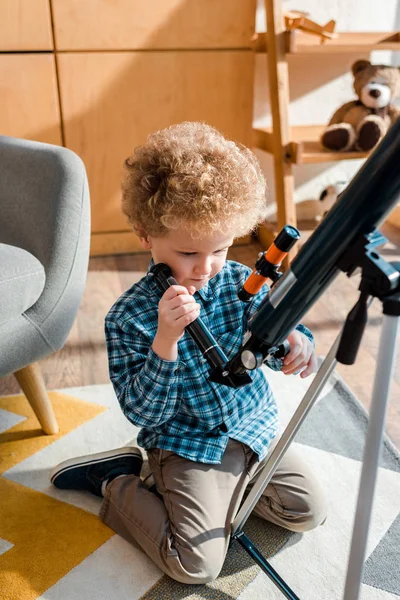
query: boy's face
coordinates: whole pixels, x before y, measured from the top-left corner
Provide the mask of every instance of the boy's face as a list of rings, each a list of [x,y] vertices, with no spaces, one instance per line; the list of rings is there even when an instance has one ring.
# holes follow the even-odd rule
[[[233,236],[217,233],[201,239],[193,239],[186,230],[172,230],[162,237],[147,236],[146,240],[142,238],[142,245],[147,249],[151,249],[153,259],[155,263],[165,263],[171,268],[173,276],[179,284],[187,288],[192,285],[197,290],[201,289],[213,277],[222,269],[226,259],[227,252],[233,241]]]

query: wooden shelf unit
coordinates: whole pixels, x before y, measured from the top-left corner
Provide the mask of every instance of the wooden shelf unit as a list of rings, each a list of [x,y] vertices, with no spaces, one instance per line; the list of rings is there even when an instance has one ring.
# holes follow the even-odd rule
[[[265,247],[286,224],[297,226],[296,209],[294,201],[294,184],[293,165],[367,158],[368,153],[358,152],[333,152],[323,149],[319,141],[324,125],[309,125],[290,127],[289,122],[289,86],[288,55],[293,54],[367,53],[376,50],[400,50],[400,32],[342,32],[334,39],[326,39],[322,41],[320,37],[297,30],[285,30],[284,21],[283,0],[264,0],[266,16],[266,33],[257,33],[253,40],[253,51],[266,53],[268,68],[268,78],[272,118],[272,127],[260,128],[253,128],[252,146],[273,155],[275,187],[277,210],[277,223],[261,225],[258,237]]]
[[[322,41],[318,36],[309,34],[296,30],[284,31],[285,49],[286,53],[291,54],[322,54],[345,53],[363,53],[378,50],[400,50],[400,32],[337,32],[338,37],[334,39],[326,39]],[[258,33],[254,41],[254,47],[256,52],[266,53],[268,44],[266,33]]]
[[[285,155],[292,164],[301,164],[320,163],[353,159],[362,159],[367,157],[368,153],[355,151],[342,153],[330,151],[322,148],[319,142],[320,136],[325,126],[321,125],[306,125],[290,127],[290,136],[291,142],[287,145]],[[273,137],[272,128],[253,128],[253,146],[266,152],[273,153]]]

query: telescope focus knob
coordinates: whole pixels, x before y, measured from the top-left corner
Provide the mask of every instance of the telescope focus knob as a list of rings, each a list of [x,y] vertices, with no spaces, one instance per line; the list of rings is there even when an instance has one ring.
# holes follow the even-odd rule
[[[253,370],[260,367],[263,361],[263,356],[261,352],[255,352],[248,350],[244,350],[241,354],[241,360],[242,364],[245,368],[249,370]]]

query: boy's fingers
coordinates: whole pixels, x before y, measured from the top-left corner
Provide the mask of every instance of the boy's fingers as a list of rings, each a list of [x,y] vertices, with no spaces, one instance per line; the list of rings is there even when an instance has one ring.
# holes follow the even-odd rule
[[[287,354],[283,361],[285,366],[287,366],[294,361],[297,357],[302,351],[303,348],[301,343],[296,343],[291,346],[290,352]]]
[[[182,323],[182,324],[186,323],[184,326],[194,321],[199,315],[199,308],[195,308],[188,311],[181,315],[176,319],[176,323]],[[196,307],[200,306],[196,304],[195,307]]]
[[[171,285],[165,292],[163,296],[163,299],[169,299],[173,298],[178,295],[187,294],[188,294],[188,290],[183,286],[175,285]]]
[[[316,355],[315,356],[314,352],[309,363],[307,367],[304,371],[303,370],[300,375],[303,379],[304,378],[316,372],[318,367]]]
[[[314,368],[316,364],[315,354],[312,347],[307,348],[303,348],[299,355],[291,362],[288,365],[284,364],[282,370],[286,374],[291,374],[296,373],[303,368],[307,370],[311,363]]]
[[[286,375],[290,375],[298,373],[303,367],[301,365],[297,365],[297,366],[284,369],[282,369],[282,372]]]
[[[291,374],[299,370],[299,368],[304,367],[306,363],[304,359],[305,358],[300,357],[296,360],[295,360],[288,365],[284,365],[282,369],[282,371],[286,374]]]
[[[312,368],[309,366],[300,373],[300,377],[303,378],[305,378],[312,374],[313,372]]]
[[[192,305],[196,304],[194,297],[188,294],[183,295],[182,293],[182,295],[178,295],[169,300],[167,305],[169,309],[174,310],[180,307],[188,304]]]
[[[311,365],[312,369],[311,373],[312,372],[316,373],[318,370],[318,362],[316,354],[313,352],[311,359]]]
[[[180,305],[180,306],[174,309],[173,310],[171,314],[172,314],[175,319],[178,319],[183,315],[191,313],[194,311],[198,313],[200,309],[200,305],[194,302],[189,303],[188,301],[188,303]]]

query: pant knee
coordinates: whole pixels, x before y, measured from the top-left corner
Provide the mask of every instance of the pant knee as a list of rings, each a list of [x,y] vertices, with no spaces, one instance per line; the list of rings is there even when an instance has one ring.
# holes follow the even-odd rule
[[[179,565],[175,563],[165,570],[166,574],[177,581],[187,584],[200,585],[214,581],[218,577],[223,565],[223,560],[222,562],[197,556],[190,559],[190,556],[186,557],[181,556],[180,559]]]
[[[208,574],[210,575],[205,574],[189,573],[186,572],[181,574],[167,574],[172,578],[181,583],[193,585],[202,585],[214,581],[217,577],[217,575]]]
[[[327,505],[325,499],[320,498],[318,501],[311,501],[304,506],[304,510],[299,512],[292,522],[295,526],[292,530],[299,532],[305,532],[314,529],[325,522],[327,515]]]

